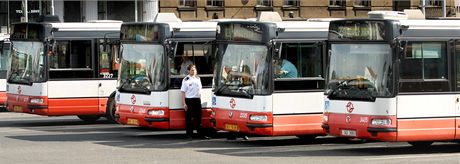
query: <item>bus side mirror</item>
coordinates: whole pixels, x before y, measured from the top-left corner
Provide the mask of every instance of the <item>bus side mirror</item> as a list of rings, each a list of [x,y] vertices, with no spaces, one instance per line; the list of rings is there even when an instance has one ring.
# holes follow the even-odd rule
[[[281,57],[282,47],[282,43],[280,42],[278,43],[274,43],[274,54],[276,54],[275,57],[276,59],[280,59]]]

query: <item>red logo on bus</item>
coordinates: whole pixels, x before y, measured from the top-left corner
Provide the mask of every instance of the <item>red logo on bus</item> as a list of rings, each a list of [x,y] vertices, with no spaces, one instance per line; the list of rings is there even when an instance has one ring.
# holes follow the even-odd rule
[[[136,103],[136,99],[135,95],[132,95],[131,98],[131,103],[134,104]]]
[[[18,86],[17,90],[18,94],[21,94],[22,92],[21,86]]]
[[[233,109],[236,105],[236,103],[234,99],[232,98],[230,101],[230,107]]]
[[[350,102],[348,102],[346,106],[347,111],[350,113],[352,113],[354,109],[354,107],[352,103]]]

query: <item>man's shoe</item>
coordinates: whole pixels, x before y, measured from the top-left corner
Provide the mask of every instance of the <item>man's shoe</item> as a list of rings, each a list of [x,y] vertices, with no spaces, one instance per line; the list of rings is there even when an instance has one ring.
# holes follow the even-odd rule
[[[248,136],[243,136],[243,140],[247,140],[245,141],[249,140],[249,137]]]

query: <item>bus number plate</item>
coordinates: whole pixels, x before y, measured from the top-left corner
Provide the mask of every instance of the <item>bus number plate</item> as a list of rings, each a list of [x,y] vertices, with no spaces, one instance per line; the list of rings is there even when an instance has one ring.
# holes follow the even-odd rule
[[[225,130],[232,131],[239,131],[238,125],[230,124],[225,124]]]
[[[344,136],[349,136],[356,137],[357,135],[355,130],[341,130],[341,135]]]
[[[23,110],[22,106],[13,106],[13,111],[16,112],[23,112]]]
[[[129,118],[127,120],[127,124],[130,125],[139,125],[139,123],[137,119],[133,119]]]

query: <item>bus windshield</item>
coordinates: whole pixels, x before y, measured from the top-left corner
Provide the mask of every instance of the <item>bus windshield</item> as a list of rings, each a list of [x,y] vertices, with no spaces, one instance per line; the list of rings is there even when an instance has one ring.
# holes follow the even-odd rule
[[[44,48],[44,44],[40,42],[36,42],[16,41],[18,42],[13,42],[12,46],[11,55],[11,66],[8,81],[14,83],[26,84],[30,85],[35,82],[42,80],[44,73],[44,62],[43,56]]]
[[[368,101],[375,101],[375,97],[388,97],[392,95],[393,89],[393,85],[391,81],[392,77],[392,64],[391,49],[389,44],[331,44],[330,58],[328,79],[328,83],[326,92],[330,99],[352,99]]]
[[[268,73],[270,64],[267,59],[268,50],[267,46],[259,45],[224,44],[219,47],[218,51],[219,59],[216,64],[219,68],[216,71],[216,80],[215,95],[222,95],[242,97],[252,98],[253,95],[267,94],[268,90],[269,78]]]
[[[123,51],[120,68],[119,83],[120,92],[121,91],[140,93],[144,93],[148,94],[152,91],[164,90],[166,83],[166,78],[164,74],[165,69],[164,62],[164,50],[162,45],[142,44],[123,44]]]

